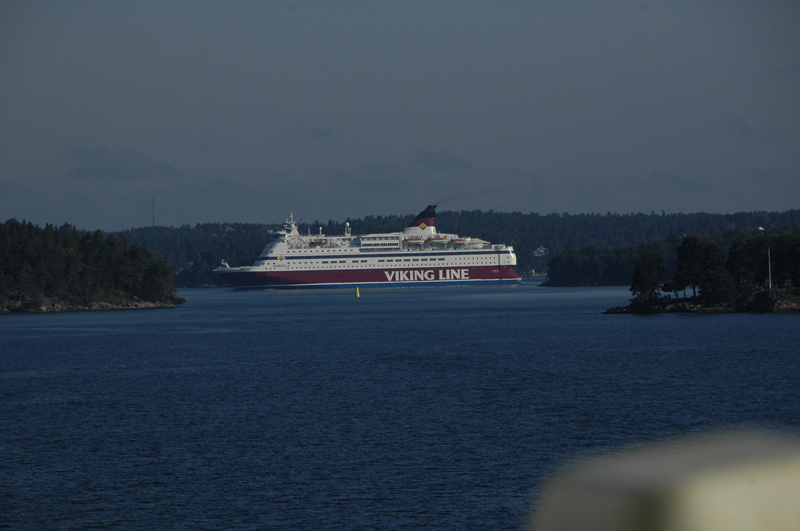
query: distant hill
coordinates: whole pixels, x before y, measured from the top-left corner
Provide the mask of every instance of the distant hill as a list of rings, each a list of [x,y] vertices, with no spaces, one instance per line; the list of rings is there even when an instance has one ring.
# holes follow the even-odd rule
[[[733,230],[772,229],[781,225],[800,224],[800,209],[784,212],[748,212],[732,214],[655,214],[532,214],[473,211],[438,211],[436,225],[439,230],[513,245],[518,259],[518,272],[526,274],[533,270],[544,273],[552,259],[568,251],[592,247],[598,250],[660,242],[669,238],[698,233],[717,235]],[[212,285],[221,282],[211,272],[223,258],[232,266],[252,264],[267,243],[269,233],[281,224],[210,223],[177,227],[143,227],[117,233],[129,242],[136,242],[153,251],[177,270],[176,281],[177,286]],[[414,214],[407,215],[369,216],[364,218],[299,224],[301,233],[317,233],[321,226],[324,233],[329,235],[344,234],[344,222],[349,222],[354,234],[400,231],[413,219]],[[623,284],[630,281],[629,275]]]

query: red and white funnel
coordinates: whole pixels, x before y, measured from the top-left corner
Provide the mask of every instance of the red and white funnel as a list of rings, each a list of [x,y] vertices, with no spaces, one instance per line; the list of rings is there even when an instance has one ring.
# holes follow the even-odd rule
[[[429,205],[429,206],[414,218],[414,219],[403,232],[404,234],[425,235],[429,235],[436,234],[435,224],[436,214],[435,210],[437,205]]]

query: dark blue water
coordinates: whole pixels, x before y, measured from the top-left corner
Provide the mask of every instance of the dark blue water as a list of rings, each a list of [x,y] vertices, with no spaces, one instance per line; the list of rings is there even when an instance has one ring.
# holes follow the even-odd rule
[[[184,290],[185,306],[172,310],[4,316],[0,320],[0,529],[520,529],[527,515],[532,496],[552,469],[580,453],[692,431],[744,423],[800,430],[800,315],[601,315],[604,309],[626,303],[630,293],[624,288],[550,289],[525,284],[501,287],[362,290],[358,300],[350,290],[247,292]]]

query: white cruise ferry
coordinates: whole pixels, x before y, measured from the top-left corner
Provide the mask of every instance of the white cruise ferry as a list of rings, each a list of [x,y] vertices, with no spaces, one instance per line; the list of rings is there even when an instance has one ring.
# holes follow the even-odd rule
[[[348,223],[342,236],[327,236],[321,233],[304,236],[299,234],[296,223],[291,215],[284,224],[283,229],[271,233],[269,243],[251,267],[229,267],[225,261],[214,271],[233,286],[243,288],[336,287],[357,286],[402,286],[517,283],[522,279],[515,273],[516,257],[512,247],[502,244],[493,244],[480,239],[439,232],[435,229],[436,205],[430,205],[422,212],[401,232],[360,235],[352,235]]]

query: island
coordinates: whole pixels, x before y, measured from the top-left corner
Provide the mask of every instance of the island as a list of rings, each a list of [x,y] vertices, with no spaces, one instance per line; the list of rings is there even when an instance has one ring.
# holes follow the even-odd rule
[[[735,300],[716,303],[704,303],[701,298],[677,299],[670,297],[662,297],[649,304],[642,304],[632,300],[630,305],[608,309],[604,313],[611,314],[636,313],[634,314],[677,313],[714,314],[725,313],[793,313],[800,312],[800,289],[774,289],[772,290],[759,290],[740,297]]]
[[[645,314],[675,312],[688,313],[727,313],[738,312],[761,313],[779,313],[800,312],[800,235],[796,234],[758,235],[745,241],[733,241],[726,255],[720,247],[696,236],[686,236],[677,248],[677,268],[671,280],[663,281],[662,276],[664,271],[662,258],[657,253],[643,253],[635,264],[630,290],[633,296],[628,306],[609,309],[605,313],[632,313]],[[691,296],[686,292],[691,289]]]
[[[48,224],[43,228],[33,224],[10,219],[0,226],[0,313],[77,311],[155,308],[171,308],[179,306],[186,301],[178,296],[174,281],[174,271],[165,261],[159,260],[153,252],[136,244],[129,245],[123,237],[106,236],[100,231],[82,233],[68,223],[58,228]]]

